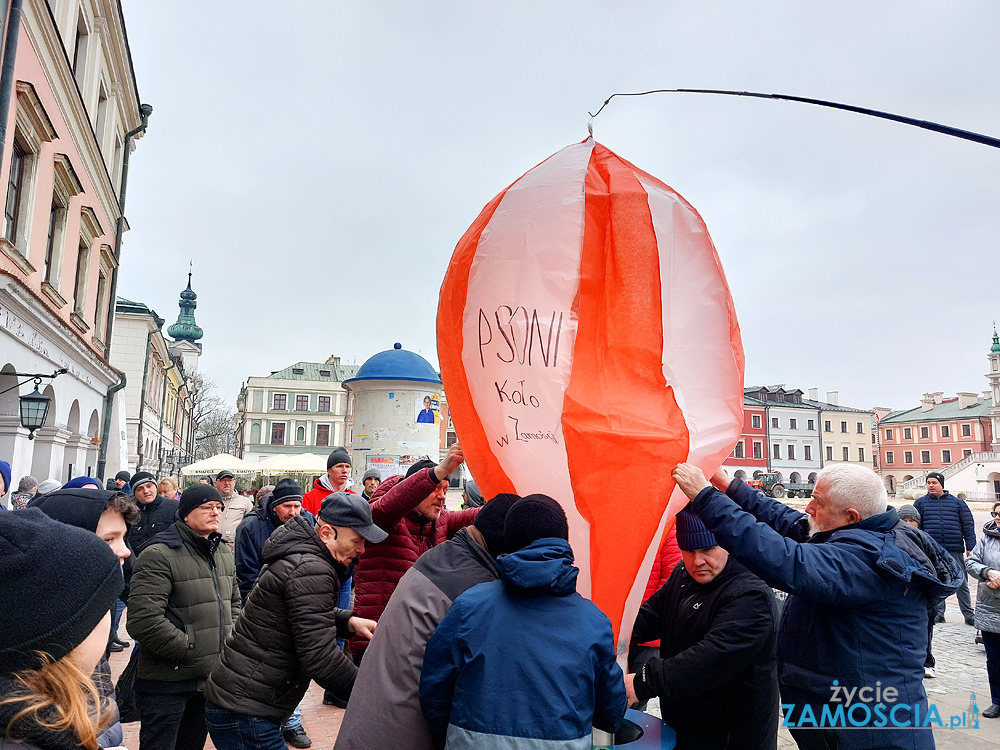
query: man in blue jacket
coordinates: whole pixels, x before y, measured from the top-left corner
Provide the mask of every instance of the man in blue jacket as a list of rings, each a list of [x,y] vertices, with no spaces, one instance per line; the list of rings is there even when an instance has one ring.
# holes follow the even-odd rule
[[[496,560],[501,580],[478,584],[456,598],[449,611],[427,643],[420,681],[420,703],[436,746],[457,750],[488,750],[517,747],[544,747],[553,750],[590,749],[593,727],[615,733],[628,707],[623,674],[617,663],[610,620],[575,590],[578,569],[574,567],[565,513],[556,501],[544,495],[531,495],[512,505],[504,520],[504,541],[509,552]]]
[[[699,468],[680,463],[672,475],[719,543],[768,584],[789,593],[778,635],[778,676],[785,723],[800,748],[934,748],[931,727],[940,725],[936,707],[929,707],[922,681],[926,649],[928,604],[953,593],[964,573],[949,554],[927,535],[900,520],[894,508],[887,510],[886,492],[877,474],[864,467],[842,463],[821,470],[805,515],[717,471],[710,485]]]
[[[921,517],[921,528],[951,554],[964,572],[965,568],[964,559],[976,545],[975,525],[972,513],[966,503],[945,490],[943,473],[931,472],[926,477],[927,494],[916,500],[914,504]],[[974,615],[967,578],[963,575],[957,594],[960,609],[967,625],[974,626]],[[946,605],[943,599],[937,607],[937,621],[943,623]]]

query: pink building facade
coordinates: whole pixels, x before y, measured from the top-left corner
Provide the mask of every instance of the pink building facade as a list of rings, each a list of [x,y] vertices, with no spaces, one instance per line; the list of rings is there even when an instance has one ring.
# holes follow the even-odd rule
[[[116,235],[120,215],[119,194],[126,149],[135,143],[125,136],[141,123],[138,95],[119,2],[106,0],[25,0],[22,9],[0,173],[3,189],[4,214],[0,234],[0,391],[23,381],[12,373],[50,373],[63,368],[68,372],[43,382],[39,389],[51,399],[48,420],[30,441],[18,418],[18,396],[31,392],[31,382],[0,396],[0,457],[12,463],[15,483],[21,475],[66,480],[70,475],[95,474],[104,431],[105,405],[110,390],[121,382],[121,374],[110,365],[108,358],[117,258]]]

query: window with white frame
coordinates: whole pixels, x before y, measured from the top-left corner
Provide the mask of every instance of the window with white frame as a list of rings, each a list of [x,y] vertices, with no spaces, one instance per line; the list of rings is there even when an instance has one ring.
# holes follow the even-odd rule
[[[913,455],[912,451],[904,451],[904,464],[913,464]]]
[[[865,462],[866,456],[865,447],[859,445],[858,449],[858,462]]]
[[[756,459],[762,459],[763,457],[762,452],[763,454],[762,442],[758,441],[753,441],[753,457]]]
[[[28,261],[29,247],[40,151],[44,143],[54,140],[57,134],[32,84],[24,81],[16,81],[16,105],[14,129],[11,148],[12,156],[6,195],[3,229],[0,239],[0,247],[27,275],[36,270]]]
[[[972,455],[972,450],[970,449],[966,449],[964,450],[963,451],[963,458],[966,458]]]
[[[790,461],[795,459],[795,445],[789,444],[787,447],[787,457]]]
[[[828,445],[825,446],[826,460],[831,461],[833,460],[833,446]]]
[[[940,434],[942,438],[946,438],[950,437],[950,425],[940,425]]]
[[[789,421],[789,429],[793,430],[797,429],[797,419],[795,418],[790,418]]]
[[[942,463],[947,464],[951,463],[951,449],[942,449]]]
[[[865,431],[863,422],[856,422],[856,433],[859,434],[864,434]]]
[[[971,437],[971,424],[962,424],[961,427],[963,437]]]
[[[903,429],[903,439],[908,440],[912,439],[912,429],[908,427]]]
[[[920,452],[921,458],[921,464],[929,464],[931,461],[931,454],[929,450],[925,450]]]
[[[808,420],[807,421],[807,428],[810,432],[811,431],[815,430],[815,420],[811,419],[810,419]]]
[[[110,291],[110,280],[115,264],[111,246],[101,244],[100,249],[100,256],[97,291],[95,306],[95,313],[93,323],[94,331],[93,335],[95,340],[103,342],[106,329]]]
[[[79,87],[84,88],[88,54],[90,30],[88,26],[86,15],[82,6],[80,6],[78,13],[74,39],[74,48],[72,58],[72,67],[73,73]]]
[[[755,415],[751,415],[752,429],[761,429],[762,425],[761,415],[753,414]]]
[[[779,427],[779,418],[777,417],[772,417],[771,421],[771,425],[773,429],[778,429]]]
[[[929,428],[926,426],[921,426],[920,429],[920,435],[921,439],[925,439],[929,438]]]
[[[832,424],[830,420],[824,420],[824,432],[832,432]]]
[[[847,433],[848,431],[848,424],[845,420],[840,423],[841,430],[839,430],[843,433]]]
[[[894,451],[886,451],[885,456],[885,463],[890,465],[894,463]]]
[[[741,440],[735,444],[734,451],[734,458],[742,459],[744,456],[744,450],[743,441]]]
[[[72,197],[84,191],[68,156],[64,154],[56,154],[53,159],[54,168],[53,189],[46,240],[43,270],[43,289],[58,306],[66,305],[66,301],[61,295],[60,283],[63,265],[69,204]]]
[[[781,459],[780,444],[776,443],[772,445],[772,454],[773,458],[777,459]]]
[[[812,461],[812,452],[811,450],[812,446],[807,444],[808,445],[804,445],[804,460],[808,461]]]
[[[103,232],[93,208],[86,206],[81,209],[80,222],[79,250],[77,260],[73,294],[73,312],[72,321],[82,330],[89,330],[89,325],[85,319],[86,301],[90,271],[91,249],[95,241]]]
[[[893,432],[892,428],[886,428],[885,431],[885,439],[889,441],[893,440]]]
[[[842,457],[844,461],[850,461],[850,450],[849,446],[842,446]]]

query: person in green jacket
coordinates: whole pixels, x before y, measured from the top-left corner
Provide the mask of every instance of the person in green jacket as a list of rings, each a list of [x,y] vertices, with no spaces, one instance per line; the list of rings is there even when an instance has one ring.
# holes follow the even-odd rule
[[[179,500],[178,520],[141,552],[134,567],[128,603],[129,611],[128,630],[138,643],[137,702],[141,718],[139,750],[201,750],[206,742],[205,705],[202,687],[218,660],[224,643],[240,611],[240,594],[236,583],[234,554],[218,533],[224,505],[220,494],[212,486],[197,484],[186,489]]]

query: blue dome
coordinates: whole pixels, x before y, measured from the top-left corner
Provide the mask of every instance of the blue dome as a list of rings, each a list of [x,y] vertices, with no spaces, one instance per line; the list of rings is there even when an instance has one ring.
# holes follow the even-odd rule
[[[402,381],[412,381],[441,385],[441,379],[430,363],[418,354],[402,349],[401,344],[396,343],[393,349],[383,351],[369,358],[359,369],[355,377],[348,379],[344,383],[369,380]]]

